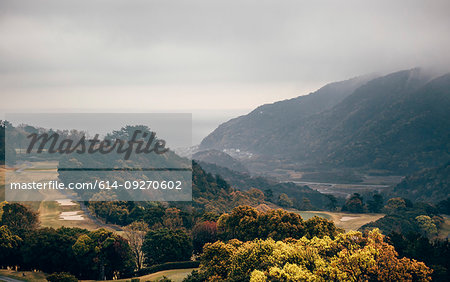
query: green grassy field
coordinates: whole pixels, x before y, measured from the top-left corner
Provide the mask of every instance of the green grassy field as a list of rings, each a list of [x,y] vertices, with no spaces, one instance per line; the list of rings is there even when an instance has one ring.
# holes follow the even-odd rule
[[[67,199],[69,197],[57,191],[52,191],[52,193],[42,194],[48,200],[40,202],[37,201],[21,202],[32,209],[39,212],[40,225],[43,227],[49,227],[58,228],[63,226],[68,227],[75,227],[84,228],[90,230],[94,230],[103,227],[109,229],[107,225],[101,224],[101,222],[92,220],[81,210],[79,203],[72,205],[61,205],[54,199]],[[36,173],[25,173],[20,177],[23,177],[22,181],[34,181],[38,182],[41,181],[58,180],[58,173],[56,168],[58,164],[56,161],[39,161],[37,162],[27,162],[25,170],[28,172],[31,171]],[[76,212],[76,214],[83,216],[84,220],[65,220],[60,217],[63,212]],[[0,167],[0,200],[4,200],[4,187],[5,167]]]
[[[0,269],[0,276],[10,277],[11,278],[24,281],[40,282],[44,282],[47,281],[43,272],[22,271],[16,271],[12,270]]]
[[[176,282],[182,281],[186,276],[192,272],[196,268],[192,268],[188,269],[182,269],[168,270],[162,271],[139,277],[140,281],[157,281],[163,278],[164,276]],[[130,279],[126,279],[124,280],[114,280],[117,281],[130,281]]]
[[[42,227],[49,227],[58,228],[63,226],[66,227],[75,227],[84,228],[90,230],[94,230],[102,227],[89,218],[81,211],[79,203],[75,205],[67,206],[62,206],[58,203],[54,201],[46,201],[44,202],[39,202],[39,207],[38,207],[40,222]],[[62,212],[68,212],[70,211],[76,211],[85,218],[82,220],[64,220],[59,217]]]
[[[322,217],[327,219],[332,220],[332,216],[323,212],[305,211],[294,211],[298,214],[305,220],[307,220],[315,216],[317,216]]]
[[[182,281],[186,276],[197,268],[191,268],[187,269],[166,270],[135,278],[139,278],[141,282],[148,281],[157,281],[163,278],[164,276],[176,282]],[[41,272],[21,271],[17,271],[2,269],[0,269],[0,276],[10,277],[19,280],[26,281],[39,282],[43,282],[47,281],[45,277],[47,276]],[[108,280],[111,281],[119,281],[123,282],[127,281],[131,281],[131,277],[127,279],[115,280]],[[86,282],[91,281],[95,281],[93,280],[80,280]],[[22,275],[25,274],[25,276]]]

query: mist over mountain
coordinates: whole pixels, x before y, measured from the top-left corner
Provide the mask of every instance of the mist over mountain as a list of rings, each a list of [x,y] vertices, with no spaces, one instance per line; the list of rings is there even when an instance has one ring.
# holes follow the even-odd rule
[[[264,105],[257,108],[248,114],[231,120],[222,124],[210,134],[204,138],[200,145],[200,149],[207,149],[211,148],[218,149],[238,148],[242,150],[247,150],[257,152],[261,152],[265,150],[268,145],[266,141],[270,136],[271,132],[277,131],[281,126],[298,124],[303,122],[305,118],[331,108],[340,102],[357,88],[369,80],[371,76],[364,76],[355,78],[340,82],[331,83],[308,95]]]
[[[271,160],[281,159],[303,165],[312,165],[320,167],[348,167],[386,170],[398,173],[408,173],[422,168],[439,166],[450,160],[450,73],[434,78],[422,69],[414,69],[401,71],[377,78],[363,77],[330,84],[309,95],[259,107],[247,115],[233,119],[221,125],[201,142],[200,148],[228,149],[233,148],[247,151]]]

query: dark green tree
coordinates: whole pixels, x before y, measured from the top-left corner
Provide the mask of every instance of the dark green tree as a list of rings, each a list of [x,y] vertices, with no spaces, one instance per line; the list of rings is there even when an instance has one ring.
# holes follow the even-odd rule
[[[293,206],[293,201],[286,195],[288,194],[283,193],[279,195],[278,199],[278,203],[281,207],[285,207],[289,208]]]
[[[313,208],[313,206],[312,206],[310,201],[309,198],[303,197],[301,202],[302,203],[298,204],[298,209],[301,210],[312,210]]]
[[[26,268],[37,269],[47,273],[60,272],[70,272],[75,273],[78,271],[72,247],[80,235],[88,233],[88,231],[84,229],[74,228],[67,228],[63,227],[58,229],[48,228],[42,228],[29,233],[27,235],[24,239],[24,242],[21,251],[23,258],[23,263]]]
[[[97,278],[102,280],[106,278],[111,280],[116,274],[120,277],[130,275],[134,268],[135,264],[133,255],[127,240],[112,232],[103,229],[99,229],[80,236],[72,247],[76,260],[80,267],[80,277],[85,278],[93,279]]]
[[[450,215],[450,197],[447,198],[447,199],[440,201],[437,205],[438,208],[441,213],[448,215]]]
[[[273,190],[269,188],[269,189],[264,190],[264,194],[266,198],[266,200],[272,202],[273,200]]]
[[[152,230],[148,232],[145,238],[142,249],[145,255],[145,260],[148,265],[159,264],[167,262],[182,261],[190,260],[193,248],[191,238],[182,230],[172,230],[165,228],[156,230]]]
[[[377,193],[372,196],[372,200],[367,201],[367,207],[369,212],[375,213],[379,213],[383,207],[384,201],[382,195],[381,195]]]
[[[327,207],[330,211],[335,211],[337,208],[337,199],[334,195],[328,194],[326,195],[329,200],[329,204],[328,202]]]
[[[1,225],[7,225],[9,229],[12,233],[17,235],[22,238],[29,232],[38,228],[39,224],[38,214],[25,206],[21,204],[17,203],[8,203],[3,206],[3,213],[1,221]]]
[[[363,199],[361,195],[357,193],[352,194],[348,200],[347,198],[347,200],[342,208],[342,211],[347,211],[353,213],[363,213],[364,211],[364,206]]]
[[[18,263],[20,259],[19,249],[20,243],[21,245],[22,239],[18,236],[13,234],[6,225],[0,226],[0,267],[12,266]]]

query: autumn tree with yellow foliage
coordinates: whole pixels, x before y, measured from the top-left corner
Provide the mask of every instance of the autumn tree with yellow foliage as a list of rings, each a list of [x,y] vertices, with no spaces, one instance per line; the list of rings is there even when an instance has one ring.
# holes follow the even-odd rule
[[[393,247],[384,241],[384,237],[376,228],[365,236],[360,232],[353,231],[339,234],[333,239],[327,236],[322,238],[314,237],[310,239],[303,237],[299,239],[287,239],[283,241],[275,241],[271,238],[264,240],[260,239],[244,242],[234,239],[226,243],[220,241],[205,245],[203,254],[200,258],[201,262],[200,274],[207,280],[222,281],[250,281],[254,282],[271,281],[430,281],[431,270],[424,263],[406,258],[399,258]]]

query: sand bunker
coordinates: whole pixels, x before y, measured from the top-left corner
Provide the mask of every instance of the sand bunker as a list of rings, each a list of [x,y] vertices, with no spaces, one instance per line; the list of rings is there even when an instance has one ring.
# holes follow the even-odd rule
[[[77,204],[69,199],[60,199],[55,201],[57,202],[62,206],[70,206],[77,205]]]
[[[358,218],[359,217],[344,216],[339,220],[342,222],[353,220]]]
[[[62,220],[84,220],[83,216],[78,214],[79,211],[70,211],[68,212],[62,212],[59,217],[61,221]]]

